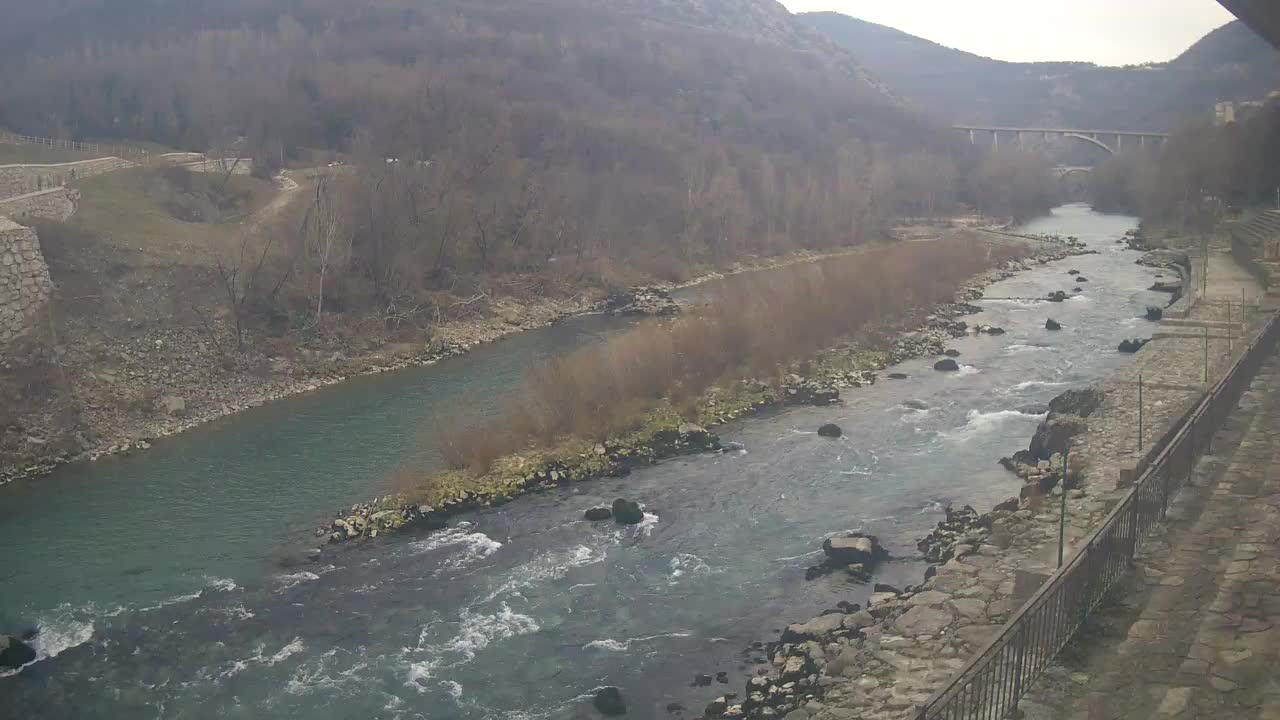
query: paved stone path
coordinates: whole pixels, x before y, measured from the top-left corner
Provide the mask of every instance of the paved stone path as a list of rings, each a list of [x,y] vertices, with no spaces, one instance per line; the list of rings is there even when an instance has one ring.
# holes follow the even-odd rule
[[[1063,654],[1061,661],[1028,696],[1023,705],[1027,718],[1111,719],[1116,718],[1206,718],[1280,720],[1280,356],[1273,356],[1252,384],[1236,411],[1215,438],[1216,453],[1201,460],[1192,482],[1170,508],[1168,522],[1156,528],[1154,539],[1138,554],[1136,571],[1116,588],[1111,604],[1092,620],[1079,643]]]

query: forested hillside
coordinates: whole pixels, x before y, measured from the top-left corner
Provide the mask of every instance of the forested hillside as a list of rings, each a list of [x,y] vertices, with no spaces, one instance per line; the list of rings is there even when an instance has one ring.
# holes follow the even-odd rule
[[[1208,117],[1216,100],[1255,100],[1280,87],[1280,54],[1238,21],[1217,28],[1172,61],[1138,66],[1104,67],[1078,62],[1009,63],[955,50],[894,29],[834,13],[814,13],[798,16],[806,24],[830,36],[870,70],[924,111],[948,122],[1038,126],[1051,125],[1114,129],[1170,130],[1189,117]]]
[[[874,158],[887,159],[909,147],[939,147],[945,138],[865,79],[846,55],[816,38],[773,1],[686,3],[477,0],[407,3],[396,0],[240,0],[197,2],[84,2],[25,9],[7,31],[0,125],[35,134],[153,141],[201,151],[240,139],[261,168],[341,157],[403,161],[361,182],[374,206],[351,231],[378,236],[420,234],[423,248],[373,261],[435,277],[452,268],[537,269],[553,256],[605,256],[631,264],[678,264],[740,253],[845,244],[882,221],[867,185]],[[422,278],[383,279],[374,284],[415,284]],[[375,279],[392,271],[372,267]]]

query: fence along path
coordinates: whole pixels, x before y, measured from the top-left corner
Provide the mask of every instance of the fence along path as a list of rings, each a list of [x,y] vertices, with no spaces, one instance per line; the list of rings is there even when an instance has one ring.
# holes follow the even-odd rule
[[[1198,458],[1207,452],[1213,434],[1233,408],[1264,361],[1273,353],[1280,330],[1280,316],[1272,316],[1230,369],[1145,457],[1145,468],[1134,485],[1072,557],[1062,565],[971,660],[916,713],[918,719],[995,719],[1007,717],[1016,709],[1019,699],[1067,644],[1117,580],[1125,575],[1149,528],[1163,518],[1173,495],[1187,482]]]
[[[99,156],[114,156],[124,158],[139,163],[149,163],[152,154],[144,149],[133,146],[117,144],[84,143],[70,140],[23,135],[0,130],[0,144],[23,145],[34,145],[85,152]]]

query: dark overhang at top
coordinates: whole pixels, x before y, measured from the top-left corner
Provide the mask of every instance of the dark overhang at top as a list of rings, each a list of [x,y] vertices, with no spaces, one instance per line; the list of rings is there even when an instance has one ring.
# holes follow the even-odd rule
[[[1219,0],[1220,4],[1231,12],[1255,32],[1265,39],[1276,48],[1280,50],[1280,0]]]

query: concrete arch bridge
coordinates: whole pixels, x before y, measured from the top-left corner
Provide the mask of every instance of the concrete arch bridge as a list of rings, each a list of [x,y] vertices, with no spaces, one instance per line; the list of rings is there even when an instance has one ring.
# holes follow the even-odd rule
[[[979,134],[990,133],[993,146],[999,146],[1002,133],[1007,138],[1011,135],[1020,147],[1026,138],[1039,136],[1043,139],[1057,136],[1082,141],[1100,148],[1113,155],[1121,151],[1127,139],[1131,144],[1135,142],[1140,146],[1144,146],[1149,142],[1162,144],[1171,136],[1167,133],[1154,132],[1084,129],[983,126],[957,125],[953,129],[968,133],[971,144],[976,144]]]

